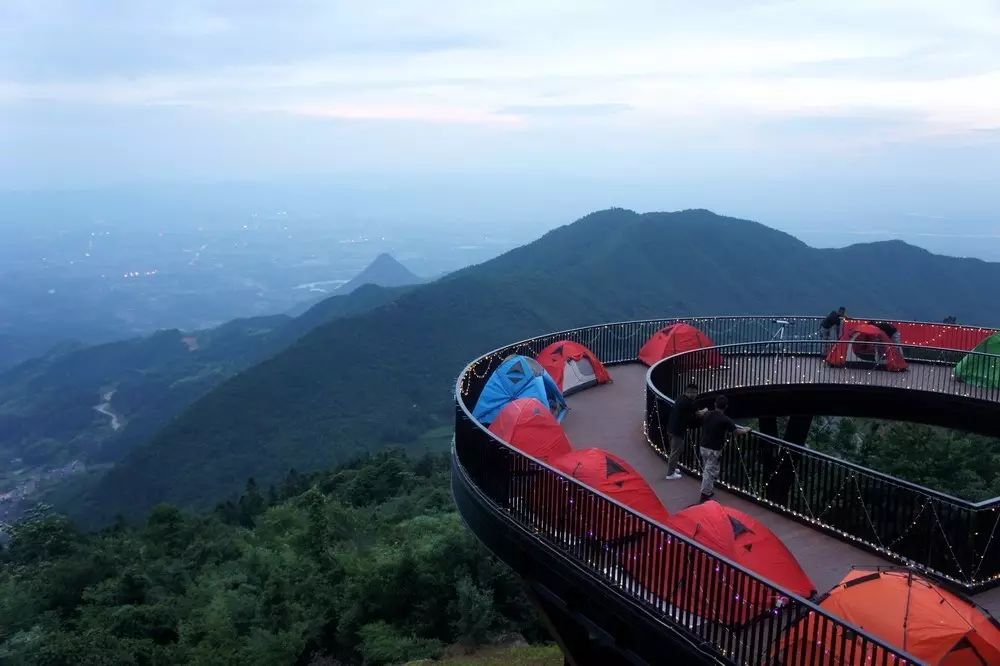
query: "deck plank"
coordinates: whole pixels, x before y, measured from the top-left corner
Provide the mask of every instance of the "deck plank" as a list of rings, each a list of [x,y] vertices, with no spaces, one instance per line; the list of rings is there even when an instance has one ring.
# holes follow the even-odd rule
[[[699,500],[699,481],[689,476],[671,482],[664,479],[666,463],[650,447],[643,432],[646,366],[630,364],[609,368],[614,383],[586,390],[568,397],[570,411],[563,424],[575,448],[601,447],[626,459],[646,478],[670,512],[675,513]],[[781,538],[812,578],[821,594],[841,580],[853,566],[890,566],[892,562],[830,536],[764,507],[717,488],[716,497],[721,503],[741,510],[763,522]],[[974,596],[975,601],[995,615],[1000,614],[1000,587]]]

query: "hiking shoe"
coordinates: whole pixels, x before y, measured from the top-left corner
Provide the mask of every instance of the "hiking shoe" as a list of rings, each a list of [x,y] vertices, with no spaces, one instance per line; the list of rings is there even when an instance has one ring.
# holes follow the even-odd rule
[[[675,480],[683,478],[683,474],[678,471],[676,471],[671,474],[665,476],[665,480]]]

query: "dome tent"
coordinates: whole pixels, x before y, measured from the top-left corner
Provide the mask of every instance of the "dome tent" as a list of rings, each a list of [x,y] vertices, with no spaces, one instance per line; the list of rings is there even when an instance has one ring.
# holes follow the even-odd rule
[[[750,515],[712,500],[691,506],[673,515],[667,525],[675,531],[749,570],[803,597],[815,595],[815,585],[794,556],[777,535]],[[683,558],[689,564],[664,572],[650,572],[642,565],[641,553],[650,551],[637,547],[633,556],[625,561],[626,568],[635,573],[640,581],[648,585],[646,579],[659,581],[658,594],[672,603],[702,617],[718,621],[725,624],[742,625],[777,607],[781,600],[772,589],[744,576],[737,577],[741,582],[733,586],[734,597],[744,600],[742,604],[715,605],[709,597],[715,583],[711,577],[701,578],[698,573],[713,570],[712,560],[686,544],[677,542],[672,546],[682,553],[667,559]]]
[[[625,505],[652,520],[663,523],[669,519],[669,513],[645,479],[625,460],[600,448],[589,448],[570,452],[553,460],[552,466],[569,476]],[[643,527],[637,520],[634,525],[612,524],[602,518],[600,511],[573,512],[577,516],[586,516],[590,522],[580,525],[581,530],[594,537],[604,540],[618,539],[630,536]]]
[[[697,349],[715,347],[715,343],[703,332],[699,329],[686,323],[676,323],[665,327],[657,332],[644,344],[639,353],[639,358],[644,364],[651,366],[663,359],[676,354]],[[689,359],[690,367],[705,367],[714,368],[723,366],[723,360],[720,352],[713,351],[698,359]]]
[[[1000,629],[993,618],[970,601],[911,571],[896,569],[862,569],[854,569],[820,600],[820,607],[932,666],[987,666],[1000,663]],[[811,663],[818,658],[822,663],[855,664],[896,663],[890,655],[880,648],[869,649],[866,661],[860,638],[840,627],[818,621],[815,614],[811,613],[789,629],[780,647],[786,654],[784,663]]]
[[[978,344],[972,351],[975,352],[966,356],[956,365],[954,373],[956,379],[973,385],[991,387],[1000,387],[1000,333],[995,333]]]
[[[533,397],[549,407],[557,420],[561,421],[567,410],[565,399],[555,382],[536,360],[523,356],[516,355],[506,358],[491,375],[481,393],[473,411],[473,417],[483,424],[490,424],[508,403],[520,397]]]
[[[531,456],[550,464],[554,458],[572,452],[572,446],[562,427],[544,404],[532,397],[516,399],[506,405],[489,427],[490,431],[508,443]]]
[[[834,367],[853,367],[879,368],[895,372],[906,371],[907,364],[899,348],[881,328],[871,324],[858,324],[849,326],[845,326],[845,330],[838,341],[832,345],[825,359],[826,363]]]
[[[584,345],[572,341],[565,340],[551,343],[536,356],[538,361],[547,371],[565,395],[580,390],[611,381],[609,373],[594,353]]]

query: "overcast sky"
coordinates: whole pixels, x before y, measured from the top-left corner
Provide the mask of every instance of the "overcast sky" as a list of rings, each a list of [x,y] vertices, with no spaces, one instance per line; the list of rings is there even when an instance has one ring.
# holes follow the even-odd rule
[[[392,184],[432,177],[495,187],[503,196],[487,202],[494,208],[523,193],[521,205],[568,214],[613,204],[649,209],[705,207],[805,231],[840,220],[857,227],[913,224],[928,233],[993,235],[1000,227],[1000,2],[979,0],[778,2],[740,0],[599,2],[381,0],[372,2],[238,0],[215,2],[188,0],[3,0],[0,4],[0,182],[7,188],[68,188],[120,183],[376,179]]]

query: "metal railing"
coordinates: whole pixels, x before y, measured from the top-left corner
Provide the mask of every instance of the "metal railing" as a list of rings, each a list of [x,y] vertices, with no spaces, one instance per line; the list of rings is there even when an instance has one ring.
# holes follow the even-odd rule
[[[974,591],[1000,580],[1000,498],[974,503],[887,475],[841,459],[758,432],[733,437],[722,462],[719,483],[723,487],[885,555]],[[686,352],[666,359],[650,369],[647,382],[647,437],[658,454],[665,455],[670,443],[664,428],[675,397],[689,381],[697,384],[702,393],[771,386],[792,390],[809,385],[882,387],[947,394],[967,399],[1000,403],[1000,388],[960,383],[952,376],[955,363],[964,358],[988,364],[1000,360],[995,356],[943,349],[867,343],[872,360],[852,367],[833,367],[823,361],[830,343],[786,341],[778,345],[770,343],[736,344]],[[879,369],[877,360],[886,356],[892,346],[902,350],[910,365],[904,373]],[[688,472],[699,473],[700,465],[695,446],[687,446],[680,463]],[[697,442],[698,431],[691,432],[691,439]]]
[[[471,417],[471,410],[486,380],[478,370],[486,357],[471,364],[460,378],[456,390],[455,454],[465,475],[498,515],[533,536],[539,543],[562,554],[594,582],[626,597],[657,621],[690,638],[712,653],[713,659],[734,664],[783,664],[788,666],[840,664],[844,655],[850,655],[849,663],[906,665],[920,662],[817,606],[627,507],[502,442]],[[547,337],[523,344],[544,347]],[[506,356],[510,347],[491,354]]]
[[[641,347],[652,335],[664,327],[676,323],[688,323],[705,332],[717,346],[751,342],[769,342],[777,345],[792,341],[809,340],[820,341],[822,317],[794,315],[775,316],[739,315],[711,317],[679,317],[608,323],[565,330],[521,341],[496,350],[474,361],[468,375],[481,378],[487,375],[510,354],[522,354],[533,356],[551,343],[562,340],[569,340],[586,345],[607,365],[636,361]],[[911,333],[921,330],[926,332],[921,339],[932,342],[940,342],[944,334],[957,350],[969,350],[996,330],[963,326],[892,320],[893,324]],[[914,357],[919,358],[924,345],[908,345]]]
[[[567,476],[501,441],[471,417],[471,410],[491,371],[511,354],[533,355],[554,341],[571,340],[585,344],[607,364],[634,362],[643,343],[661,327],[681,321],[697,326],[722,346],[764,338],[759,347],[768,354],[811,358],[806,346],[825,347],[830,343],[818,343],[820,318],[771,316],[664,319],[598,325],[564,331],[522,341],[494,351],[472,362],[459,378],[456,389],[456,458],[479,493],[504,517],[583,568],[595,582],[624,594],[662,622],[712,647],[721,659],[735,664],[834,664],[845,663],[914,664],[919,662],[813,604]],[[964,501],[757,433],[740,440],[757,444],[727,459],[727,470],[732,473],[748,457],[758,459],[754,474],[747,476],[747,489],[767,487],[767,477],[793,468],[792,476],[814,476],[803,488],[803,503],[821,488],[831,487],[834,467],[850,469],[838,482],[857,489],[866,507],[877,501],[887,507],[884,520],[900,526],[915,513],[904,510],[917,495],[927,501],[920,506],[957,540],[962,532],[980,532],[971,543],[982,543],[985,531],[993,532],[979,514],[972,520],[963,510]],[[858,513],[859,505],[849,506],[836,495],[812,522],[849,540],[863,541],[848,530],[861,532],[860,523],[848,523],[850,513]],[[662,450],[659,421],[673,400],[649,387],[647,425],[651,443]],[[914,359],[937,353],[925,347],[913,346],[906,355]],[[784,512],[792,512],[799,505],[769,501],[766,496],[761,500]],[[835,511],[846,530],[824,524],[823,518]],[[800,468],[794,457],[803,453],[818,454]],[[689,455],[683,460],[690,472],[696,469]],[[790,650],[787,646],[805,644],[810,648]],[[971,345],[979,332],[960,343]],[[788,346],[800,345],[797,356]],[[901,549],[902,539],[890,545]],[[917,534],[905,537],[916,543]]]

